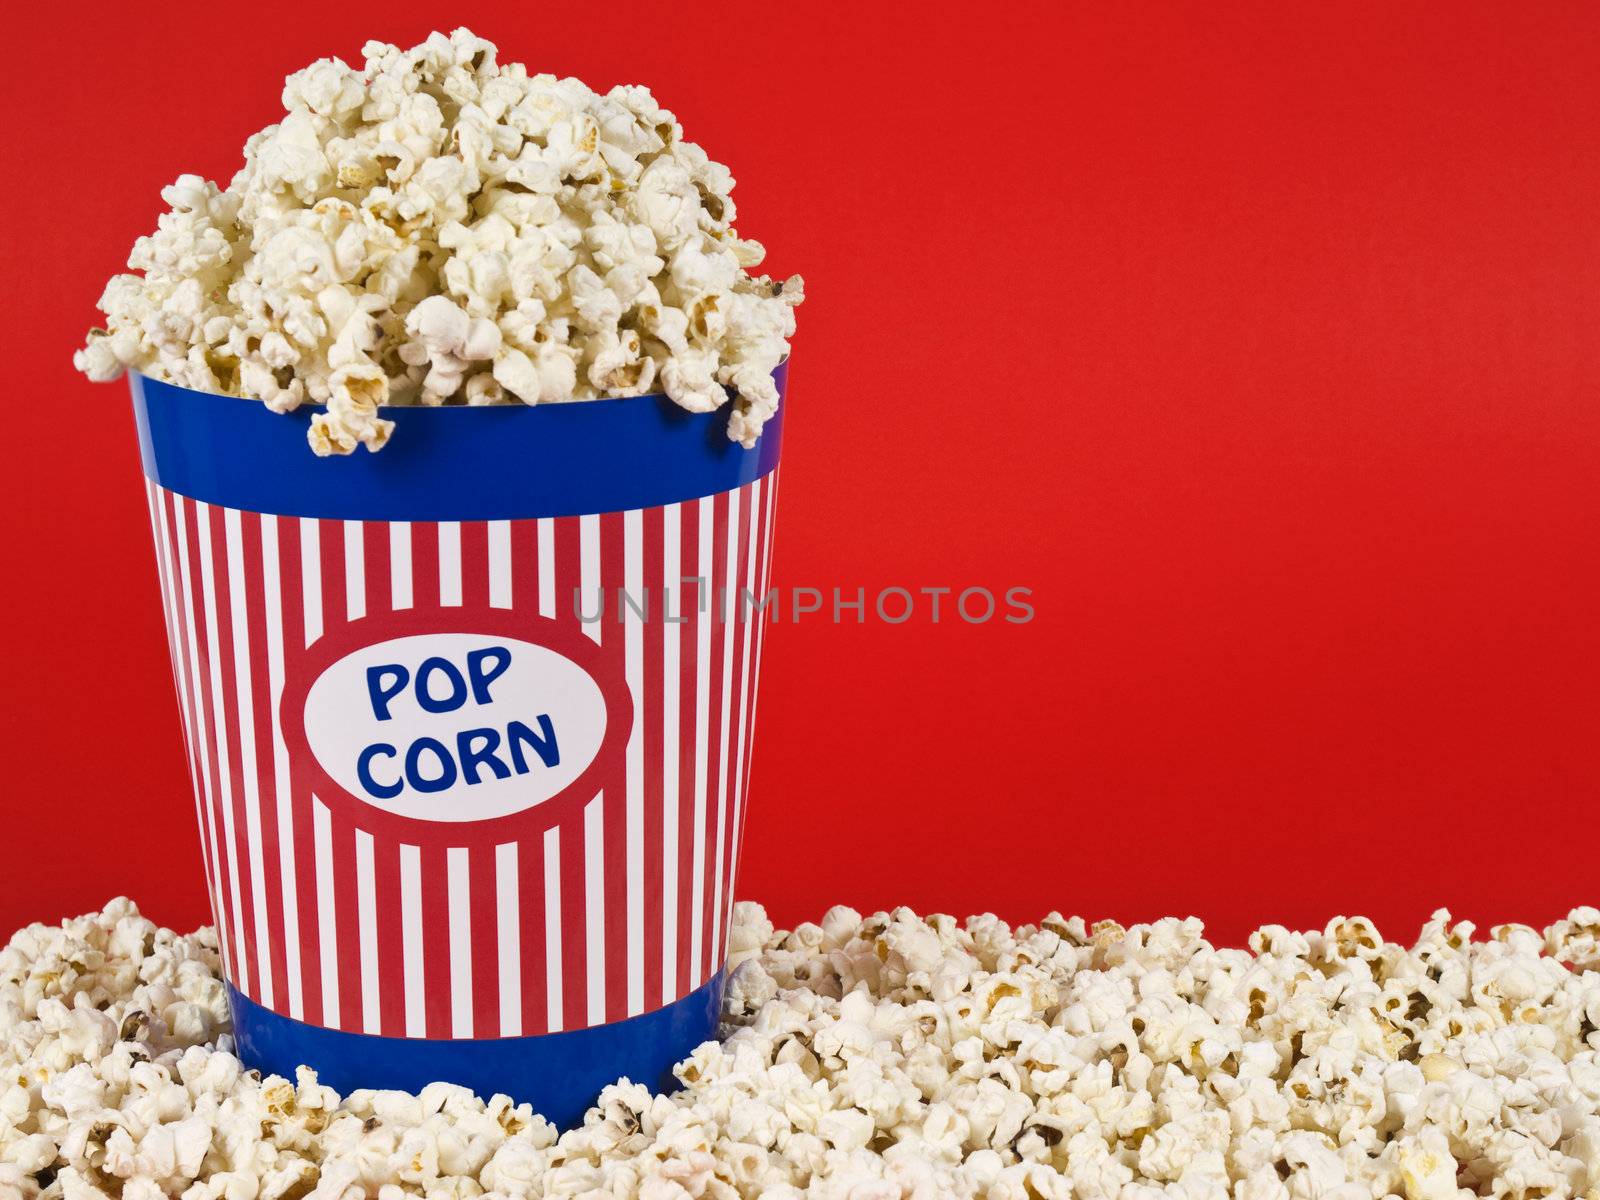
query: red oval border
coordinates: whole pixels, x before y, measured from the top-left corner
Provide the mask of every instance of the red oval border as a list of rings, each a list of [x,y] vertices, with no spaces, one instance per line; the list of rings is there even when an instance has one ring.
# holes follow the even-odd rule
[[[427,607],[388,611],[356,619],[332,629],[298,655],[287,655],[279,715],[293,779],[307,782],[320,801],[344,811],[354,824],[376,835],[417,845],[490,846],[534,835],[565,822],[612,782],[621,783],[627,743],[635,715],[620,656],[614,657],[571,623],[485,606]],[[512,814],[469,822],[432,821],[391,813],[351,793],[329,775],[310,748],[303,711],[311,685],[334,663],[360,649],[399,637],[451,633],[479,634],[533,643],[562,655],[584,670],[601,690],[608,722],[596,755],[575,780],[555,796]]]

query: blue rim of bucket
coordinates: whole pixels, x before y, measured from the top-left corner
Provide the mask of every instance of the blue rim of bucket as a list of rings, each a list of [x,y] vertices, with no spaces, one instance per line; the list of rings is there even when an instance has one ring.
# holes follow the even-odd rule
[[[500,1092],[529,1105],[563,1131],[579,1123],[602,1089],[623,1075],[658,1092],[677,1086],[671,1068],[716,1034],[726,974],[721,970],[688,996],[641,1016],[584,1029],[532,1036],[475,1040],[399,1038],[331,1030],[273,1013],[227,984],[237,1055],[249,1066],[290,1079],[302,1063],[316,1070],[319,1082],[344,1094],[366,1088],[417,1092],[432,1082],[461,1084],[486,1099]]]
[[[488,520],[579,515],[660,506],[739,488],[769,473],[779,461],[784,405],[767,424],[755,447],[747,450],[727,438],[728,405],[712,413],[689,413],[661,394],[555,404],[385,408],[396,429],[382,451],[318,458],[306,443],[313,406],[281,415],[260,402],[190,390],[133,373],[130,378],[144,474],[165,489],[204,502],[259,513],[348,520]],[[787,361],[773,375],[781,396],[786,389]]]

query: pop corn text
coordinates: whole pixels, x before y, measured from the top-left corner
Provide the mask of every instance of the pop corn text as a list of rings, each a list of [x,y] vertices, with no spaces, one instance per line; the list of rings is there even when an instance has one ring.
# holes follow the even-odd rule
[[[450,741],[426,735],[410,740],[403,751],[392,742],[376,741],[361,749],[357,761],[357,774],[364,791],[377,800],[393,799],[408,787],[423,794],[447,791],[460,781],[468,785],[529,773],[535,760],[546,768],[556,767],[561,759],[553,722],[548,714],[540,713],[529,723],[513,718],[501,728],[493,725],[460,729]],[[399,662],[374,665],[366,669],[366,684],[373,715],[379,722],[392,721],[398,704],[411,704],[423,713],[440,714],[493,705],[491,686],[511,665],[511,651],[503,646],[493,645],[468,651],[463,666],[442,655],[429,656],[413,669]]]

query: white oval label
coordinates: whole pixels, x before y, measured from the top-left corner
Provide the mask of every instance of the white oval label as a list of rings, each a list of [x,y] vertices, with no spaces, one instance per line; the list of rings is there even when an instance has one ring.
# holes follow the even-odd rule
[[[473,822],[511,815],[549,800],[575,781],[598,755],[606,731],[607,711],[602,688],[583,667],[549,647],[493,634],[437,633],[400,637],[363,647],[331,663],[311,684],[304,704],[304,728],[310,750],[328,776],[347,792],[382,810],[411,819],[447,822]]]

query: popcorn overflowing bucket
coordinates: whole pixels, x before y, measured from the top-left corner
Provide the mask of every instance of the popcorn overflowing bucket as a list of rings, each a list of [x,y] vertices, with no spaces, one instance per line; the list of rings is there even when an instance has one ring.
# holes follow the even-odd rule
[[[305,416],[133,376],[132,388],[176,683],[239,1055],[248,1065],[289,1076],[304,1062],[332,1087],[418,1088],[440,1078],[528,1102],[561,1126],[577,1121],[603,1085],[619,1077],[664,1087],[673,1064],[715,1033],[746,796],[764,611],[774,509],[782,409],[750,451],[726,439],[724,414],[690,415],[659,395],[553,405],[390,409],[395,437],[381,453],[317,459],[305,445]]]

